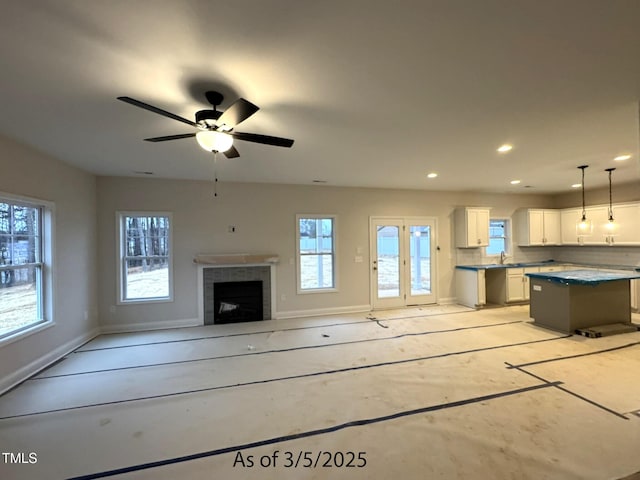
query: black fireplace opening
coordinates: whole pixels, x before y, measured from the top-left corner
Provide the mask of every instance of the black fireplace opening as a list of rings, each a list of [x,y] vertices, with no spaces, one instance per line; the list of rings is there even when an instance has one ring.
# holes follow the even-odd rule
[[[263,290],[262,281],[252,281],[218,282],[213,284],[214,292],[214,324],[237,323],[242,322],[259,321],[263,320]]]

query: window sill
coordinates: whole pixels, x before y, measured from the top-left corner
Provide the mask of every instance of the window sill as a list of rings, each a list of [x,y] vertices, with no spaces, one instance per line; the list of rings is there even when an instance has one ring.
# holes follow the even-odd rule
[[[55,325],[55,322],[51,321],[44,321],[46,322],[39,323],[25,329],[6,336],[0,339],[0,347],[10,344],[23,339],[34,334],[45,330]]]
[[[306,289],[299,289],[297,290],[297,294],[308,294],[329,293],[333,293],[338,292],[338,289],[334,287],[335,288],[328,288]]]
[[[171,303],[174,301],[172,297],[165,298],[157,298],[141,299],[123,300],[119,300],[117,303],[118,306],[134,305],[145,304]]]

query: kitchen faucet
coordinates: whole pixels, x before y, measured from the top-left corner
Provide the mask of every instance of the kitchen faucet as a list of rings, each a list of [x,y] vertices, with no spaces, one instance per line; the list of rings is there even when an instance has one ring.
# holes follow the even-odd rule
[[[500,256],[500,264],[504,264],[507,257],[507,256],[504,250],[502,250]]]

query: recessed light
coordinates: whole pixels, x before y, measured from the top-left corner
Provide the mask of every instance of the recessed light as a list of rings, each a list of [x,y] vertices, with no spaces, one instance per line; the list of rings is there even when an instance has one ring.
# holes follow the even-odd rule
[[[432,172],[427,175],[428,178],[435,178],[439,175],[436,173]]]
[[[513,146],[509,144],[502,144],[497,150],[498,152],[503,153],[507,152],[511,150],[512,150]]]
[[[583,185],[580,183],[575,183],[577,184],[573,184],[572,183],[571,188],[579,188]]]
[[[509,182],[511,183],[509,184],[516,185],[521,183],[521,180],[513,180]]]
[[[621,155],[614,158],[615,161],[622,161],[627,160],[631,158],[631,155],[627,154],[623,155]]]

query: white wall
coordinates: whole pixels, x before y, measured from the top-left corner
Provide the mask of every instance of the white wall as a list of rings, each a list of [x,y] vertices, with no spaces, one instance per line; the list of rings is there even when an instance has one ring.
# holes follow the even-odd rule
[[[0,346],[0,392],[87,340],[97,333],[97,326],[96,225],[96,181],[95,177],[4,137],[0,137],[0,192],[46,200],[55,204],[54,297],[54,326],[14,342]]]
[[[102,325],[110,329],[125,328],[130,325],[151,325],[197,318],[196,287],[197,269],[192,262],[194,255],[200,253],[276,253],[282,259],[276,270],[277,303],[276,312],[283,314],[326,309],[352,309],[369,305],[369,280],[370,268],[369,245],[369,216],[437,216],[438,228],[438,295],[441,300],[455,297],[453,276],[457,250],[453,247],[452,221],[454,206],[479,205],[494,207],[496,214],[510,216],[516,208],[527,206],[551,207],[551,198],[531,195],[499,195],[313,186],[220,183],[218,197],[213,199],[211,182],[132,178],[98,177],[99,258],[100,283],[99,296],[99,316]],[[115,215],[117,210],[165,210],[173,213],[174,231],[174,301],[170,303],[117,306],[116,301],[116,224]],[[296,294],[295,263],[295,215],[300,214],[336,214],[338,218],[338,293]],[[359,246],[363,251],[364,263],[354,263]],[[228,225],[236,226],[236,233],[228,233]]]

